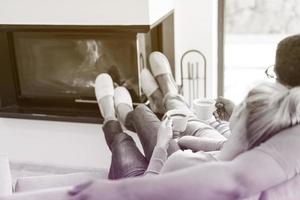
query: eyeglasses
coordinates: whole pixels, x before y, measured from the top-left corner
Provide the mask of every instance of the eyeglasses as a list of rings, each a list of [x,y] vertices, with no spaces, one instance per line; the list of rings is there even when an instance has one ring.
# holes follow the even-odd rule
[[[274,65],[270,65],[272,66],[267,67],[265,71],[266,76],[271,79],[277,79],[277,76],[275,72]]]

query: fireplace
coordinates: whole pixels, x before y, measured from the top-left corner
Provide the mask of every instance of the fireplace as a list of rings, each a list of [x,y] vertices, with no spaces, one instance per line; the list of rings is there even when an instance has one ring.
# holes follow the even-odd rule
[[[174,50],[173,13],[170,13],[153,25],[128,25],[124,26],[94,25],[85,26],[77,25],[29,25],[19,24],[0,25],[0,77],[1,81],[0,90],[0,116],[5,117],[82,122],[98,123],[102,122],[94,93],[94,81],[97,75],[104,72],[109,73],[117,85],[124,85],[129,89],[135,104],[144,103],[145,98],[141,91],[139,78],[140,70],[148,65],[147,60],[148,54],[153,51],[160,51],[166,54],[172,63],[174,62]]]

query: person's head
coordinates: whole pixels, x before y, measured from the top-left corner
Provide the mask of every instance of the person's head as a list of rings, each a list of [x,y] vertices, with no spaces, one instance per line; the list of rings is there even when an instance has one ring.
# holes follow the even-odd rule
[[[300,34],[296,35],[290,36],[280,41],[277,47],[275,62],[275,67],[274,69],[277,76],[278,81],[283,84],[291,87],[300,86]]]
[[[291,89],[281,84],[277,83],[263,83],[252,89],[248,94],[245,100],[240,106],[236,108],[233,114],[236,119],[230,122],[239,124],[235,122],[244,123],[239,127],[244,127],[243,131],[241,128],[240,128],[246,136],[248,145],[248,149],[250,149],[269,139],[271,137],[276,134],[280,131],[284,129],[300,123],[300,87],[295,87]],[[239,122],[240,119],[243,122]]]

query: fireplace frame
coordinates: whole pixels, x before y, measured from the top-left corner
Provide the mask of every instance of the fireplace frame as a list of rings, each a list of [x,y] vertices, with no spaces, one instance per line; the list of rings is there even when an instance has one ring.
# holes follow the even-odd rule
[[[172,65],[174,64],[174,51],[169,52],[165,49],[174,49],[174,32],[166,37],[165,29],[174,26],[174,17],[172,13],[159,21],[157,24],[151,26],[147,25],[119,26],[92,26],[70,25],[0,25],[0,100],[0,117],[49,120],[60,121],[95,123],[102,123],[103,121],[96,103],[82,103],[74,102],[74,98],[57,98],[53,99],[49,98],[25,98],[20,95],[20,86],[18,79],[17,69],[13,39],[13,33],[18,32],[36,32],[58,33],[83,34],[112,33],[123,34],[129,36],[133,36],[139,34],[146,34],[150,38],[151,48],[149,51],[161,51],[167,55]],[[140,71],[141,60],[137,54],[137,60],[138,70]],[[162,45],[168,44],[172,46],[167,48]],[[146,62],[147,58],[143,58],[144,62]],[[147,63],[141,64],[147,66]],[[96,100],[93,97],[91,101]]]

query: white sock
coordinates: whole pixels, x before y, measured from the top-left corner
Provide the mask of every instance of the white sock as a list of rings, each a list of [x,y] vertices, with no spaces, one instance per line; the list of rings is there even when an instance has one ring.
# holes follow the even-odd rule
[[[116,118],[114,104],[113,96],[109,96],[111,95],[103,97],[100,99],[99,99],[98,103],[101,114],[105,121],[110,120],[116,120]]]
[[[116,109],[118,114],[118,117],[122,124],[125,125],[127,115],[133,110],[131,106],[127,104],[123,103],[120,103],[117,107]]]
[[[170,76],[170,74],[163,74],[158,76],[157,75],[156,79],[159,84],[161,90],[164,96],[165,95],[168,93],[170,93],[177,94],[178,92],[177,88],[174,84],[174,82]]]

